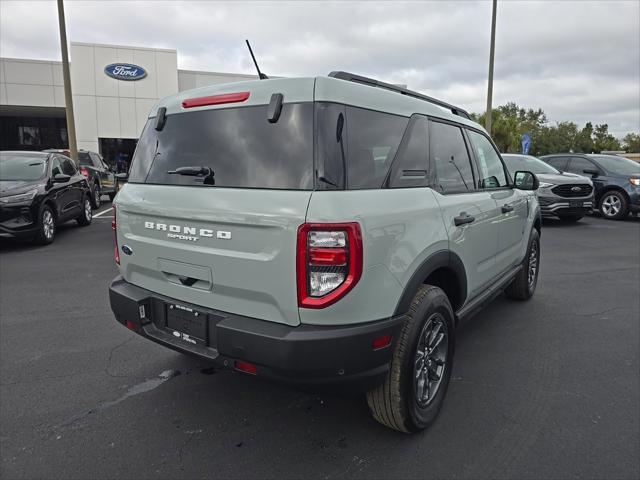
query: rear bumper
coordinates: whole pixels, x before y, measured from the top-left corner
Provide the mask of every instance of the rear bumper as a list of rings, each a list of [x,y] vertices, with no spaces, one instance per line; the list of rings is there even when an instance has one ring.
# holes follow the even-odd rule
[[[248,362],[257,366],[257,375],[295,384],[307,385],[340,384],[346,383],[368,388],[382,381],[388,371],[394,345],[405,318],[401,316],[364,324],[326,327],[303,325],[295,327],[204,308],[169,299],[128,283],[119,275],[110,285],[110,304],[117,320],[140,335],[164,346],[208,360],[221,367],[234,368],[236,361]],[[174,304],[192,309],[206,315],[206,339],[193,344],[175,336],[173,329],[167,327],[167,307]],[[385,335],[392,335],[393,341],[389,347],[374,351],[372,346],[373,340]]]

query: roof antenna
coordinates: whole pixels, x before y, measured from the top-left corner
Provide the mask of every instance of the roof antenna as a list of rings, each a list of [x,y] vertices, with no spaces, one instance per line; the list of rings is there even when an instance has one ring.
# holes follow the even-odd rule
[[[245,40],[252,58],[254,64],[258,73],[259,78],[260,80],[267,79],[268,79],[268,76],[260,71],[259,67],[257,63],[254,55],[252,49],[248,40]]]

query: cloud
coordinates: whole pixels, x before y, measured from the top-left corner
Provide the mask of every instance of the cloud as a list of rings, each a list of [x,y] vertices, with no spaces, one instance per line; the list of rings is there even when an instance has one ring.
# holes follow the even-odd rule
[[[283,76],[320,75],[340,69],[369,75],[427,93],[477,112],[485,109],[491,3],[486,1],[416,2],[172,2],[66,1],[68,38],[75,41],[173,48],[178,51],[178,67],[186,69],[254,73],[254,68],[243,43],[249,37],[263,72]],[[494,100],[496,105],[513,101],[524,107],[542,108],[552,121],[608,123],[612,132],[619,136],[631,131],[640,131],[640,1],[575,1],[500,1],[498,5]],[[55,2],[0,2],[0,56],[53,59],[59,58],[59,42]]]

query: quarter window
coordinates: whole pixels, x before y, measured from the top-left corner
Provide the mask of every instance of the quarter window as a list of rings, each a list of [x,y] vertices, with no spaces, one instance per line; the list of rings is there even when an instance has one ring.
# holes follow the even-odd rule
[[[59,174],[63,174],[60,158],[58,157],[54,157],[52,161],[52,176],[54,177]]]
[[[389,170],[390,165],[396,153],[409,119],[404,117],[353,107],[346,107],[348,130],[348,189],[370,189],[381,188]]]
[[[389,184],[390,188],[423,187],[428,185],[428,121],[425,117],[419,116],[415,116],[409,126],[392,167]]]
[[[431,162],[435,167],[438,187],[444,193],[464,192],[474,190],[474,182],[472,169],[469,156],[462,132],[459,127],[437,122],[430,122],[429,127],[430,156]]]
[[[477,132],[469,130],[468,133],[473,147],[477,162],[479,173],[479,188],[498,188],[508,186],[508,183],[504,166],[497,152],[487,137]]]

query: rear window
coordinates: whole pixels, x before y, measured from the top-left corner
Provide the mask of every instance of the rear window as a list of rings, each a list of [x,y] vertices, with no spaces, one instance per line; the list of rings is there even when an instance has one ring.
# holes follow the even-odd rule
[[[163,130],[155,131],[155,118],[149,119],[139,140],[130,171],[129,182],[140,183],[172,185],[211,186],[201,177],[167,173],[181,167],[206,167],[212,170],[214,179],[213,186],[224,187],[306,190],[313,188],[313,103],[284,104],[279,120],[275,123],[269,123],[267,115],[267,105],[261,106],[208,110],[168,115]]]
[[[84,165],[93,166],[93,162],[91,160],[89,153],[85,152],[78,152],[78,157],[79,163],[80,165]]]
[[[7,181],[34,181],[44,177],[46,173],[47,159],[47,155],[41,154],[31,155],[27,153],[2,152],[0,155],[0,180]]]

